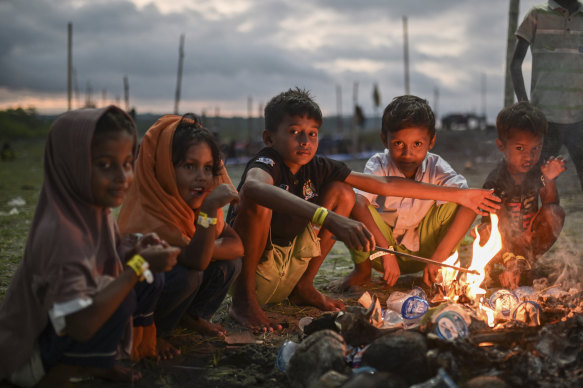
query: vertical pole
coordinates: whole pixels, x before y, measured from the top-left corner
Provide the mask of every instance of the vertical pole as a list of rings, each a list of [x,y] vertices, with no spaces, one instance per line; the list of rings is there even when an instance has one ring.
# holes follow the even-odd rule
[[[252,129],[252,96],[248,96],[247,103],[247,119],[248,139],[249,144],[250,146],[253,138]]]
[[[356,155],[359,151],[357,124],[356,110],[358,103],[358,82],[354,82],[353,87],[353,116],[352,123],[351,127],[352,135],[353,154]]]
[[[126,76],[125,74],[123,78],[124,90],[124,94],[125,108],[126,112],[129,112],[130,110],[129,95],[129,82],[127,74]]]
[[[405,90],[405,94],[408,95],[410,94],[410,90],[409,67],[409,56],[408,29],[408,25],[407,16],[403,16],[403,26],[404,48],[404,68]]]
[[[519,4],[519,0],[510,0],[509,5],[508,20],[507,43],[506,58],[505,81],[504,102],[504,106],[510,106],[514,101],[514,91],[510,71],[510,66],[516,43],[516,38],[514,34],[517,28],[518,22]]]
[[[434,104],[433,109],[436,120],[439,116],[439,89],[440,88],[436,87],[434,89]]]
[[[70,21],[68,24],[67,54],[67,90],[68,110],[70,111],[72,108],[72,24]]]
[[[180,38],[179,51],[179,59],[178,66],[177,83],[176,88],[175,99],[174,114],[178,115],[179,108],[179,104],[181,89],[181,84],[182,72],[184,52],[184,34],[181,34]]]
[[[483,72],[481,82],[482,80],[482,88],[481,92],[482,98],[482,111],[481,124],[482,128],[479,129],[486,129],[487,123],[487,89],[486,91],[487,83],[487,77],[485,72],[484,74]]]
[[[339,134],[343,134],[343,127],[342,106],[342,92],[341,87],[340,85],[336,85],[336,90],[337,112],[337,130]]]

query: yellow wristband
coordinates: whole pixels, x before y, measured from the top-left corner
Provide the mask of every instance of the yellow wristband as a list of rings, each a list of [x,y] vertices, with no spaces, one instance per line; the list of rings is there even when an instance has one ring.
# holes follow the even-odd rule
[[[211,225],[216,225],[217,223],[217,218],[208,217],[208,214],[205,213],[201,211],[199,214],[197,221],[197,224],[201,226],[206,229],[207,228]]]
[[[140,255],[136,254],[131,259],[126,262],[126,265],[134,271],[138,277],[140,281],[146,280],[149,284],[153,282],[153,275],[149,269],[149,265],[147,261]]]
[[[516,259],[516,257],[513,253],[509,252],[507,252],[503,254],[503,263],[505,264],[509,261],[513,259]]]
[[[315,226],[320,227],[323,225],[324,221],[328,214],[328,210],[327,209],[323,207],[319,207],[315,212],[313,216],[311,221]]]

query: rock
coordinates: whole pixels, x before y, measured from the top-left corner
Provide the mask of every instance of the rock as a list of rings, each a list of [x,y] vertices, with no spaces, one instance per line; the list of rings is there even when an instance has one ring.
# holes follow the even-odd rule
[[[363,354],[361,366],[371,366],[378,371],[394,373],[404,379],[408,385],[426,381],[429,377],[428,368],[426,358],[427,348],[427,344],[424,336],[421,333],[402,330],[391,334],[385,335],[372,342]]]
[[[322,375],[331,370],[343,373],[347,372],[348,368],[345,361],[346,345],[343,338],[337,333],[331,330],[320,330],[307,337],[303,342],[299,344],[289,362],[287,370],[287,375],[291,382],[293,387],[309,387],[312,382],[319,380]]]

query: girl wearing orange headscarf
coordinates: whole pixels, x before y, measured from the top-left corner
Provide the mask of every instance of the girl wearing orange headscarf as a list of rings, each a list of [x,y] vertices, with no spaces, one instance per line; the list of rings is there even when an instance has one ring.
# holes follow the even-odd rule
[[[239,199],[237,192],[231,183],[220,157],[219,149],[212,134],[200,125],[196,117],[167,115],[162,117],[147,131],[141,144],[136,166],[134,183],[122,204],[118,222],[122,235],[153,232],[170,244],[182,248],[178,263],[172,271],[165,274],[166,278],[165,286],[154,314],[156,325],[160,334],[170,331],[181,321],[182,325],[208,335],[222,335],[225,331],[221,326],[210,323],[210,319],[223,300],[230,286],[240,272],[243,245],[235,231],[224,222],[222,207]]]

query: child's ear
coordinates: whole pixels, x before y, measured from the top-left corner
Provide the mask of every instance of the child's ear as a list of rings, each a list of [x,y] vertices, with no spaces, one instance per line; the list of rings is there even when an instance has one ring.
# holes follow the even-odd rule
[[[503,152],[504,150],[504,143],[498,138],[496,138],[496,143],[497,147],[499,150],[499,151]]]
[[[431,139],[428,149],[429,150],[430,150],[434,147],[436,139],[436,135],[434,134]]]
[[[271,146],[272,144],[271,134],[268,130],[264,130],[262,134],[262,137],[265,145],[267,146]]]
[[[381,132],[380,136],[383,144],[386,147],[384,148],[389,148],[387,138],[387,136],[385,132]]]

